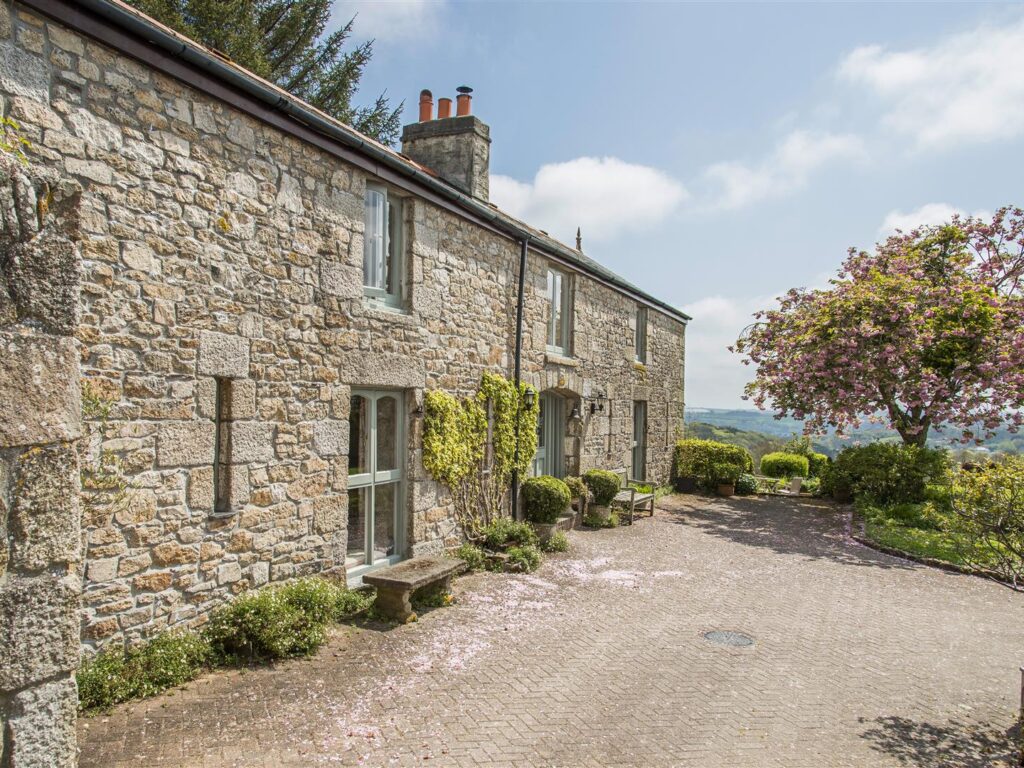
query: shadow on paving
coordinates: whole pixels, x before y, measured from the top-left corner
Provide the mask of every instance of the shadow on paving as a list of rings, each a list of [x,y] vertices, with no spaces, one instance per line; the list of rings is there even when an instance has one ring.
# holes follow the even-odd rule
[[[873,749],[895,758],[900,764],[917,768],[993,768],[1019,765],[1015,747],[1020,737],[1019,726],[1007,731],[988,726],[964,723],[954,720],[942,725],[895,716],[886,716],[870,721],[872,726],[862,733],[862,737],[870,742]]]
[[[667,497],[659,506],[670,522],[695,528],[705,533],[748,546],[767,547],[781,554],[796,554],[811,559],[827,559],[848,565],[911,570],[920,566],[875,552],[849,539],[844,530],[845,522],[840,508],[830,502],[815,499],[774,497],[723,498],[691,496],[687,497]],[[810,537],[809,532],[819,534]]]

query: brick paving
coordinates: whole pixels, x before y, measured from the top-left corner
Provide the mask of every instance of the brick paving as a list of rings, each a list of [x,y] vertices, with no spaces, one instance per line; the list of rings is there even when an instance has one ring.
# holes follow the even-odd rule
[[[752,767],[907,766],[958,768],[1008,765],[1024,646],[1024,596],[987,581],[931,569],[867,550],[846,537],[842,510],[824,503],[782,499],[718,500],[679,496],[662,500],[657,516],[617,530],[572,532],[570,553],[550,557],[534,575],[477,574],[456,581],[457,604],[390,631],[342,629],[316,657],[259,670],[212,675],[174,692],[81,722],[81,766],[414,766],[649,766]],[[712,629],[736,630],[755,638],[751,647],[717,647],[701,637]]]

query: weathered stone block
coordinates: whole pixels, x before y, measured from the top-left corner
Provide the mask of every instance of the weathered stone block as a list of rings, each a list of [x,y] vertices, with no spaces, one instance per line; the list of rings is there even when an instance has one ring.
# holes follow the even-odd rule
[[[191,564],[198,562],[199,556],[198,548],[194,546],[187,546],[179,544],[176,542],[168,542],[158,545],[153,550],[153,560],[159,565],[168,566],[172,565]]]
[[[5,739],[7,747],[5,764],[15,768],[71,768],[77,764],[76,715],[78,696],[75,680],[68,676],[20,692],[12,697],[7,718]]]
[[[349,421],[333,420],[323,420],[315,423],[313,429],[313,447],[320,456],[334,456],[347,452],[349,439]]]
[[[0,41],[0,90],[13,95],[25,96],[41,102],[49,102],[49,88],[50,76],[48,66],[44,60],[27,52],[10,41]]]
[[[162,426],[157,443],[157,462],[159,466],[170,467],[187,467],[212,464],[214,459],[215,426],[212,421],[196,420],[195,421],[171,422]]]
[[[76,248],[71,241],[52,230],[44,230],[40,235],[27,242],[19,243],[11,247],[4,270],[7,278],[8,288],[17,313],[18,320],[54,334],[71,335],[77,327],[79,314],[79,299],[81,275],[81,262]]]
[[[237,562],[229,562],[219,566],[216,571],[216,576],[218,585],[223,585],[233,583],[239,581],[242,577],[241,565]]]
[[[202,332],[199,341],[198,373],[204,375],[232,378],[246,378],[249,373],[249,354],[250,342],[246,338],[213,332]]]
[[[12,580],[0,589],[0,668],[0,690],[13,690],[64,672],[70,672],[77,666],[79,646],[79,621],[78,616],[79,580],[74,577],[59,578],[49,575]]]
[[[234,422],[231,427],[231,462],[237,464],[267,461],[274,457],[274,431],[276,426],[272,423],[252,421],[250,422]]]
[[[195,467],[189,471],[187,498],[188,504],[193,510],[212,510],[214,505],[213,469],[211,465],[206,467]]]
[[[18,404],[14,407],[0,409],[0,448],[74,440],[81,435],[81,405],[79,383],[78,354],[73,340],[39,334],[21,335],[0,331],[0,389],[4,402]]]
[[[312,508],[312,529],[314,533],[321,534],[331,533],[342,527],[347,511],[348,503],[347,496],[341,495],[319,497],[308,503]]]
[[[18,458],[14,474],[14,488],[10,521],[13,544],[11,555],[11,566],[29,571],[38,571],[80,561],[81,537],[80,531],[79,476],[78,453],[69,443],[28,449]]]

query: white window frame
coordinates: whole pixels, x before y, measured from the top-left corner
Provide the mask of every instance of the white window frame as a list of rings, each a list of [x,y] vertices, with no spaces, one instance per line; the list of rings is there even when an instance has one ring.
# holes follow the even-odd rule
[[[648,309],[644,306],[638,306],[635,321],[634,344],[635,361],[642,364],[647,364]]]
[[[363,279],[364,295],[372,302],[399,309],[404,306],[405,272],[405,201],[403,197],[391,194],[388,188],[379,184],[367,183],[364,199],[364,224]],[[366,205],[371,193],[382,195],[384,200],[384,221],[382,237],[386,268],[389,275],[394,277],[393,288],[389,291],[386,285],[369,285],[367,276],[371,244],[374,239],[371,232],[372,223]]]
[[[547,315],[546,330],[546,350],[559,355],[569,356],[571,348],[572,312],[573,307],[572,294],[573,284],[571,275],[552,266],[548,266],[546,276],[546,293]],[[556,331],[561,331],[562,345],[555,344]],[[555,312],[556,301],[559,307],[560,312],[557,318]]]

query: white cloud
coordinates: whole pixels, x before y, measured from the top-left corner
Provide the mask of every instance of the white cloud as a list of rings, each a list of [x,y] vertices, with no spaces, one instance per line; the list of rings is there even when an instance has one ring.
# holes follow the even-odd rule
[[[749,403],[745,405],[739,399],[745,384],[753,378],[754,368],[742,364],[740,355],[728,351],[745,328],[754,321],[753,312],[776,305],[773,298],[765,296],[742,299],[719,296],[710,296],[684,306],[682,310],[694,318],[687,328],[686,404],[695,407],[752,407]]]
[[[921,147],[942,146],[962,142],[1010,138],[1024,133],[1024,24],[1022,20],[1001,26],[983,25],[972,30],[948,36],[927,47],[901,51],[891,51],[877,45],[856,48],[841,62],[838,72],[840,78],[867,87],[887,105],[883,123],[897,132],[909,136]]]
[[[626,162],[613,157],[581,157],[569,161],[544,165],[537,172],[532,182],[526,183],[501,175],[492,175],[490,179],[490,196],[492,201],[511,214],[568,242],[572,242],[577,226],[581,227],[585,242],[603,241],[623,232],[655,224],[667,218],[689,195],[678,181],[658,169]]]
[[[338,26],[346,23],[355,16],[353,35],[360,40],[396,41],[420,38],[431,41],[439,26],[439,20],[446,8],[446,0],[342,0],[334,4],[331,17]]]
[[[898,210],[889,211],[879,229],[879,235],[887,236],[893,233],[898,229],[904,232],[909,232],[917,227],[939,225],[949,222],[954,215],[959,214],[962,218],[968,215],[965,211],[945,203],[929,203],[909,212]],[[982,209],[969,215],[982,219],[990,219],[992,214]]]
[[[715,163],[704,170],[704,178],[714,186],[710,207],[725,209],[740,208],[766,198],[794,191],[807,183],[811,175],[829,163],[845,160],[866,158],[867,154],[862,139],[851,134],[816,133],[796,129],[790,133],[777,145],[772,154],[755,167],[736,162]]]

